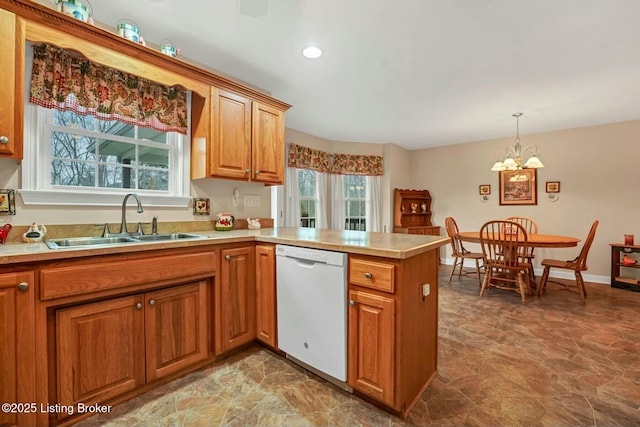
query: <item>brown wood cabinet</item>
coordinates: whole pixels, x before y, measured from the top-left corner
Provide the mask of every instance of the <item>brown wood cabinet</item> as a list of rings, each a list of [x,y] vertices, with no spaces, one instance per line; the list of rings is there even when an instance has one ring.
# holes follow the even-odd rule
[[[145,369],[144,346],[145,341],[144,316],[144,295],[138,295],[85,304],[56,311],[56,346],[58,401],[63,405],[74,405],[80,402],[90,404],[105,401],[141,386],[145,381]],[[57,418],[63,418],[72,414],[59,413]]]
[[[358,393],[372,399],[402,416],[407,415],[425,390],[436,372],[437,358],[438,258],[435,250],[404,259],[392,259],[359,255],[349,255],[349,262],[348,384]]]
[[[34,273],[30,271],[0,274],[0,403],[17,404],[28,404],[36,402],[35,393],[35,360],[34,301],[35,290]],[[0,412],[0,425],[35,425],[36,413],[39,408],[28,407],[19,408],[15,406]]]
[[[400,233],[411,234],[436,235],[440,235],[440,226],[432,226],[431,197],[428,190],[420,190],[394,189],[394,233]]]
[[[256,261],[256,328],[257,339],[272,348],[277,348],[277,322],[276,299],[275,245],[271,244],[263,244],[261,243],[256,245],[255,251]]]
[[[141,294],[100,301],[57,310],[56,315],[56,332],[58,401],[63,405],[87,404],[103,402],[183,369],[208,357],[207,281],[202,281]],[[57,418],[63,418],[71,414],[60,413]]]
[[[349,311],[348,360],[348,382],[350,386],[387,405],[394,406],[394,300],[390,298],[366,292],[353,290],[349,292]]]
[[[192,159],[193,167],[193,178],[214,177],[237,179],[274,184],[282,184],[284,179],[284,111],[258,102],[232,92],[212,87],[211,92],[211,116],[208,145],[196,151],[197,155]],[[207,161],[208,168],[203,168],[200,164]]]
[[[25,44],[23,35],[22,20],[13,13],[0,9],[0,52],[2,52],[2,66],[0,66],[0,157],[6,157],[22,159],[23,155],[23,117],[24,57]]]
[[[215,301],[216,307],[214,329],[215,354],[218,355],[253,341],[256,337],[255,304],[255,269],[254,244],[249,246],[231,247],[220,249],[220,263],[219,274],[216,278]]]

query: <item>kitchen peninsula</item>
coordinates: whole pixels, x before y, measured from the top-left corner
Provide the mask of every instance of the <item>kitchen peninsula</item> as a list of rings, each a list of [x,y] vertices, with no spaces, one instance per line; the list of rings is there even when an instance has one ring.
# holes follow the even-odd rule
[[[68,405],[116,404],[207,365],[256,340],[277,352],[275,293],[275,244],[280,244],[348,253],[348,385],[362,397],[401,417],[408,414],[435,374],[437,366],[438,286],[439,247],[449,242],[445,237],[298,228],[277,228],[259,230],[195,231],[206,238],[172,242],[149,242],[84,249],[48,249],[44,243],[12,244],[0,246],[0,291],[9,297],[2,300],[2,310],[15,316],[0,332],[3,342],[16,341],[0,357],[16,362],[1,365],[0,371],[16,388],[6,392],[5,401]],[[87,415],[35,413],[21,415],[7,421],[19,424],[70,425]]]

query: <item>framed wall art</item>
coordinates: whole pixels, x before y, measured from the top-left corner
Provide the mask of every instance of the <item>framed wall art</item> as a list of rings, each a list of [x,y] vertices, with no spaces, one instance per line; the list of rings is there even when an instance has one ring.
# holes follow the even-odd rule
[[[491,186],[489,185],[479,185],[479,195],[483,196],[484,195],[490,195],[491,193]]]
[[[547,181],[546,184],[546,192],[549,193],[559,193],[560,191],[560,182],[558,181]]]
[[[206,198],[194,198],[193,204],[194,210],[194,214],[197,215],[210,215],[210,199]]]
[[[5,215],[16,215],[15,204],[15,191],[12,189],[0,189],[0,214]]]
[[[523,169],[521,170],[510,171],[508,170],[499,172],[500,205],[537,205],[537,169]]]

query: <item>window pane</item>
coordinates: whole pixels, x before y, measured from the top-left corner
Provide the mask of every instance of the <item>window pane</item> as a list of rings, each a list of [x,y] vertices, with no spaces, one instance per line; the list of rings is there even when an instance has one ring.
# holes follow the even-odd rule
[[[147,166],[168,169],[169,167],[169,151],[168,149],[143,146],[139,146],[139,165],[143,166]]]
[[[96,126],[96,118],[93,116],[86,116],[78,115],[71,111],[62,111],[54,110],[53,124],[57,126],[62,126],[72,128],[82,129],[94,131]]]
[[[106,134],[115,135],[132,138],[136,137],[135,136],[135,126],[130,124],[114,121],[98,120],[99,127],[99,131]]]
[[[70,133],[53,131],[51,134],[51,154],[52,158],[59,158],[85,160],[95,160],[94,145],[94,139],[90,137],[75,135]]]
[[[309,212],[308,205],[309,201],[307,200],[304,200],[300,201],[300,206],[301,218],[308,218],[309,216]]]
[[[366,198],[365,189],[365,183],[366,177],[362,176],[348,175],[344,176],[345,190],[345,198]]]
[[[95,163],[77,161],[53,160],[51,166],[51,184],[54,185],[77,186],[88,186],[93,187],[95,183]]]
[[[102,162],[130,164],[135,162],[136,159],[135,154],[135,144],[106,140],[100,140],[99,145],[99,158]]]
[[[169,175],[167,170],[161,170],[139,169],[139,183],[138,188],[142,189],[151,190],[155,190],[168,191],[169,187]]]
[[[166,138],[167,134],[150,128],[138,128],[138,139],[144,139],[166,144],[167,143]]]
[[[310,200],[309,202],[308,200],[309,206],[309,216],[315,218],[316,216],[316,201],[314,200]]]
[[[120,188],[131,189],[136,188],[135,183],[135,172],[132,168],[121,165],[107,164],[102,164],[99,166],[98,185],[99,187],[112,188]]]
[[[299,183],[299,193],[301,197],[315,197],[315,186],[316,188],[315,172],[308,170],[300,170],[298,175]]]

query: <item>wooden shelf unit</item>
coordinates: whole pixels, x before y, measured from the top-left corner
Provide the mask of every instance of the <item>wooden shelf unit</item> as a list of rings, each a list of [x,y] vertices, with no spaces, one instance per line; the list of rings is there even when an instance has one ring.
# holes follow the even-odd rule
[[[429,191],[425,190],[394,189],[394,233],[417,234],[436,235],[440,235],[440,226],[432,226],[431,197]]]
[[[640,274],[633,275],[639,278],[625,276],[627,275],[635,269],[640,269],[640,263],[630,265],[626,265],[622,262],[624,255],[640,254],[640,246],[634,245],[625,245],[621,243],[610,244],[611,248],[611,286],[613,287],[640,292]],[[640,256],[632,258],[640,260]]]

